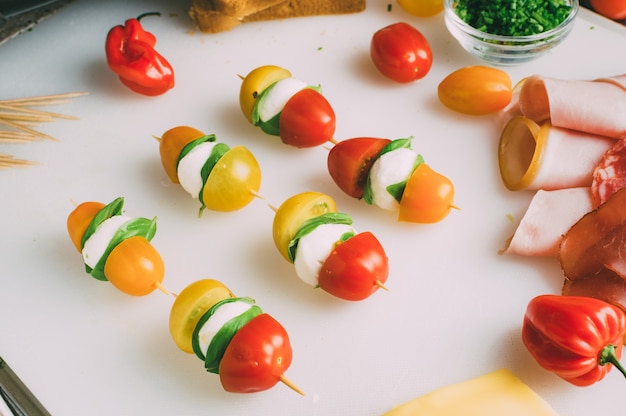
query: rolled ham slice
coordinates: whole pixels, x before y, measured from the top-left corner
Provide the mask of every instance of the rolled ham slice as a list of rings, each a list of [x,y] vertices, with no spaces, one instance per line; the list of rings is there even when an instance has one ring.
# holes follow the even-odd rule
[[[579,219],[592,210],[592,200],[589,186],[548,191],[539,190],[532,199],[514,234],[501,254],[509,254],[527,256],[544,256],[557,257],[559,247],[562,237]]]
[[[614,77],[604,78],[593,81],[567,80],[544,77],[536,75],[528,78],[524,81],[517,99],[520,113],[538,123],[549,119],[554,126],[615,138],[626,138],[626,74]]]
[[[503,127],[498,150],[499,168],[505,186],[510,190],[552,190],[566,188],[591,186],[592,182],[593,172],[605,153],[615,144],[616,140],[606,137],[553,126],[549,121],[539,124],[525,116],[515,116]]]

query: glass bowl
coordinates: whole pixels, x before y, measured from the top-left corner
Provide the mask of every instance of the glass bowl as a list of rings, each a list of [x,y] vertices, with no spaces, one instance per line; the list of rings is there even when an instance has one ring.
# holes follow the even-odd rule
[[[461,19],[454,10],[457,0],[444,0],[444,18],[446,26],[452,35],[466,51],[491,64],[505,66],[512,66],[533,60],[541,56],[559,44],[568,36],[572,29],[579,9],[579,0],[568,0],[571,7],[570,13],[559,26],[539,34],[526,36],[508,36],[494,35],[475,29]]]

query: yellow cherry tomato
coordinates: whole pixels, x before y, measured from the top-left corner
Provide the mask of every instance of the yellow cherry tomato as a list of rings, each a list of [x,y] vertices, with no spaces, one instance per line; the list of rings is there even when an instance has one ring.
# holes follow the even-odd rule
[[[430,17],[438,14],[443,11],[443,6],[444,0],[398,0],[397,2],[403,10],[411,14],[418,17]]]
[[[252,120],[252,114],[256,99],[259,94],[271,85],[279,80],[291,77],[291,73],[287,69],[272,65],[265,65],[252,70],[243,80],[240,89],[240,94],[239,98],[241,110],[250,123]]]
[[[398,220],[403,221],[419,223],[432,223],[437,222],[446,217],[454,206],[454,187],[451,181],[446,177],[435,171],[426,164],[422,162],[415,170],[407,182],[401,201]]]
[[[261,171],[257,161],[252,153],[246,148],[242,146],[235,146],[226,152],[218,161],[211,171],[203,188],[202,199],[207,209],[224,212],[237,210],[249,204],[259,190],[261,182]]]
[[[483,115],[499,111],[509,104],[512,98],[512,83],[508,74],[502,70],[485,66],[468,66],[455,71],[442,80],[438,87],[438,95],[441,102],[447,107],[458,112],[470,115]]]
[[[104,273],[108,280],[119,290],[130,295],[137,296],[147,295],[157,288],[163,280],[164,276],[164,263],[158,251],[152,246],[150,242],[143,237],[139,236],[135,236],[126,239],[119,243],[110,253],[106,261],[104,268]]]
[[[178,294],[171,308],[169,320],[169,329],[171,337],[182,351],[192,354],[194,353],[192,345],[192,334],[200,318],[213,306],[222,300],[235,296],[227,287],[217,280],[209,279],[203,279],[192,283],[185,288]]]
[[[185,145],[200,137],[205,136],[203,132],[194,128],[186,126],[180,126],[167,130],[160,139],[159,148],[162,165],[170,180],[176,184],[180,183],[178,178],[177,169],[177,162],[180,154]]]
[[[101,209],[105,207],[105,204],[98,202],[84,202],[77,206],[69,215],[67,221],[67,225],[68,233],[72,241],[78,252],[82,252],[82,238],[89,225],[94,217]]]
[[[302,224],[307,220],[321,215],[325,213],[337,212],[336,204],[333,198],[325,194],[317,192],[304,192],[293,196],[283,202],[276,212],[273,222],[273,239],[276,246],[285,259],[289,261],[288,248],[290,242],[293,238]]]

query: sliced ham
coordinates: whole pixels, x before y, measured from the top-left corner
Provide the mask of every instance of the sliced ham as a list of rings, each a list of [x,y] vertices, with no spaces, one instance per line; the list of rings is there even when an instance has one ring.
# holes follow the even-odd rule
[[[586,187],[591,185],[594,170],[605,154],[614,144],[616,140],[603,136],[595,135],[553,126],[549,121],[539,124],[527,117],[515,115],[503,128],[500,140],[498,155],[501,176],[506,187],[511,190],[550,190],[577,187]]]
[[[538,122],[550,120],[553,126],[561,127],[614,138],[626,138],[626,75],[622,75],[590,81],[557,79],[535,75],[528,78],[524,81],[519,94],[517,104],[522,114]]]
[[[562,237],[577,221],[592,209],[590,187],[579,187],[548,191],[540,190],[536,192],[507,247],[500,253],[528,256],[549,256],[556,257]]]

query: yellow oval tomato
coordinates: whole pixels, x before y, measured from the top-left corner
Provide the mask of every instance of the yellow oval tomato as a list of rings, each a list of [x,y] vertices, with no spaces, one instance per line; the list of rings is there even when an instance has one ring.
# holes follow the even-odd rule
[[[239,98],[241,110],[250,123],[252,121],[252,112],[258,95],[272,84],[282,79],[291,77],[291,73],[287,69],[272,65],[265,65],[252,70],[243,80],[240,89],[240,94]]]
[[[512,99],[512,83],[508,74],[500,69],[484,66],[468,66],[455,71],[448,75],[438,86],[438,92],[439,100],[447,107],[458,112],[470,115],[483,115],[502,110]]]
[[[272,230],[274,243],[279,251],[285,259],[291,262],[289,258],[288,251],[289,244],[302,224],[307,220],[321,215],[325,213],[336,212],[336,204],[333,198],[325,194],[317,192],[304,192],[293,196],[283,202],[276,212],[274,217]]]
[[[403,221],[419,223],[432,223],[437,222],[446,217],[454,206],[454,187],[451,181],[446,177],[435,171],[426,164],[422,162],[415,170],[407,182],[401,201],[398,220]]]
[[[169,320],[169,327],[170,335],[181,350],[190,354],[194,353],[192,345],[192,334],[200,318],[213,306],[222,300],[235,296],[227,287],[217,280],[211,279],[203,279],[192,283],[185,288],[178,294],[171,308]]]
[[[179,156],[184,146],[196,139],[206,135],[202,132],[194,128],[186,126],[177,126],[165,132],[160,139],[159,149],[162,163],[164,169],[171,181],[176,184],[180,183],[178,178],[177,169],[177,164]]]
[[[443,0],[397,0],[398,3],[402,9],[415,16],[422,17],[428,17],[433,16],[443,11]]]
[[[92,220],[101,209],[105,207],[105,204],[98,202],[84,202],[77,206],[69,215],[67,221],[67,225],[68,233],[72,241],[78,252],[82,252],[82,238]]]
[[[139,236],[135,236],[126,239],[119,243],[110,253],[106,261],[104,268],[104,273],[107,279],[119,290],[130,295],[137,296],[147,295],[157,288],[163,280],[164,276],[164,263],[158,251],[152,246],[150,242],[143,237]]]
[[[203,202],[207,209],[224,212],[237,210],[247,205],[254,198],[260,187],[261,181],[261,171],[257,161],[252,153],[243,146],[235,146],[226,152],[217,162],[210,173],[203,188],[202,197]]]

